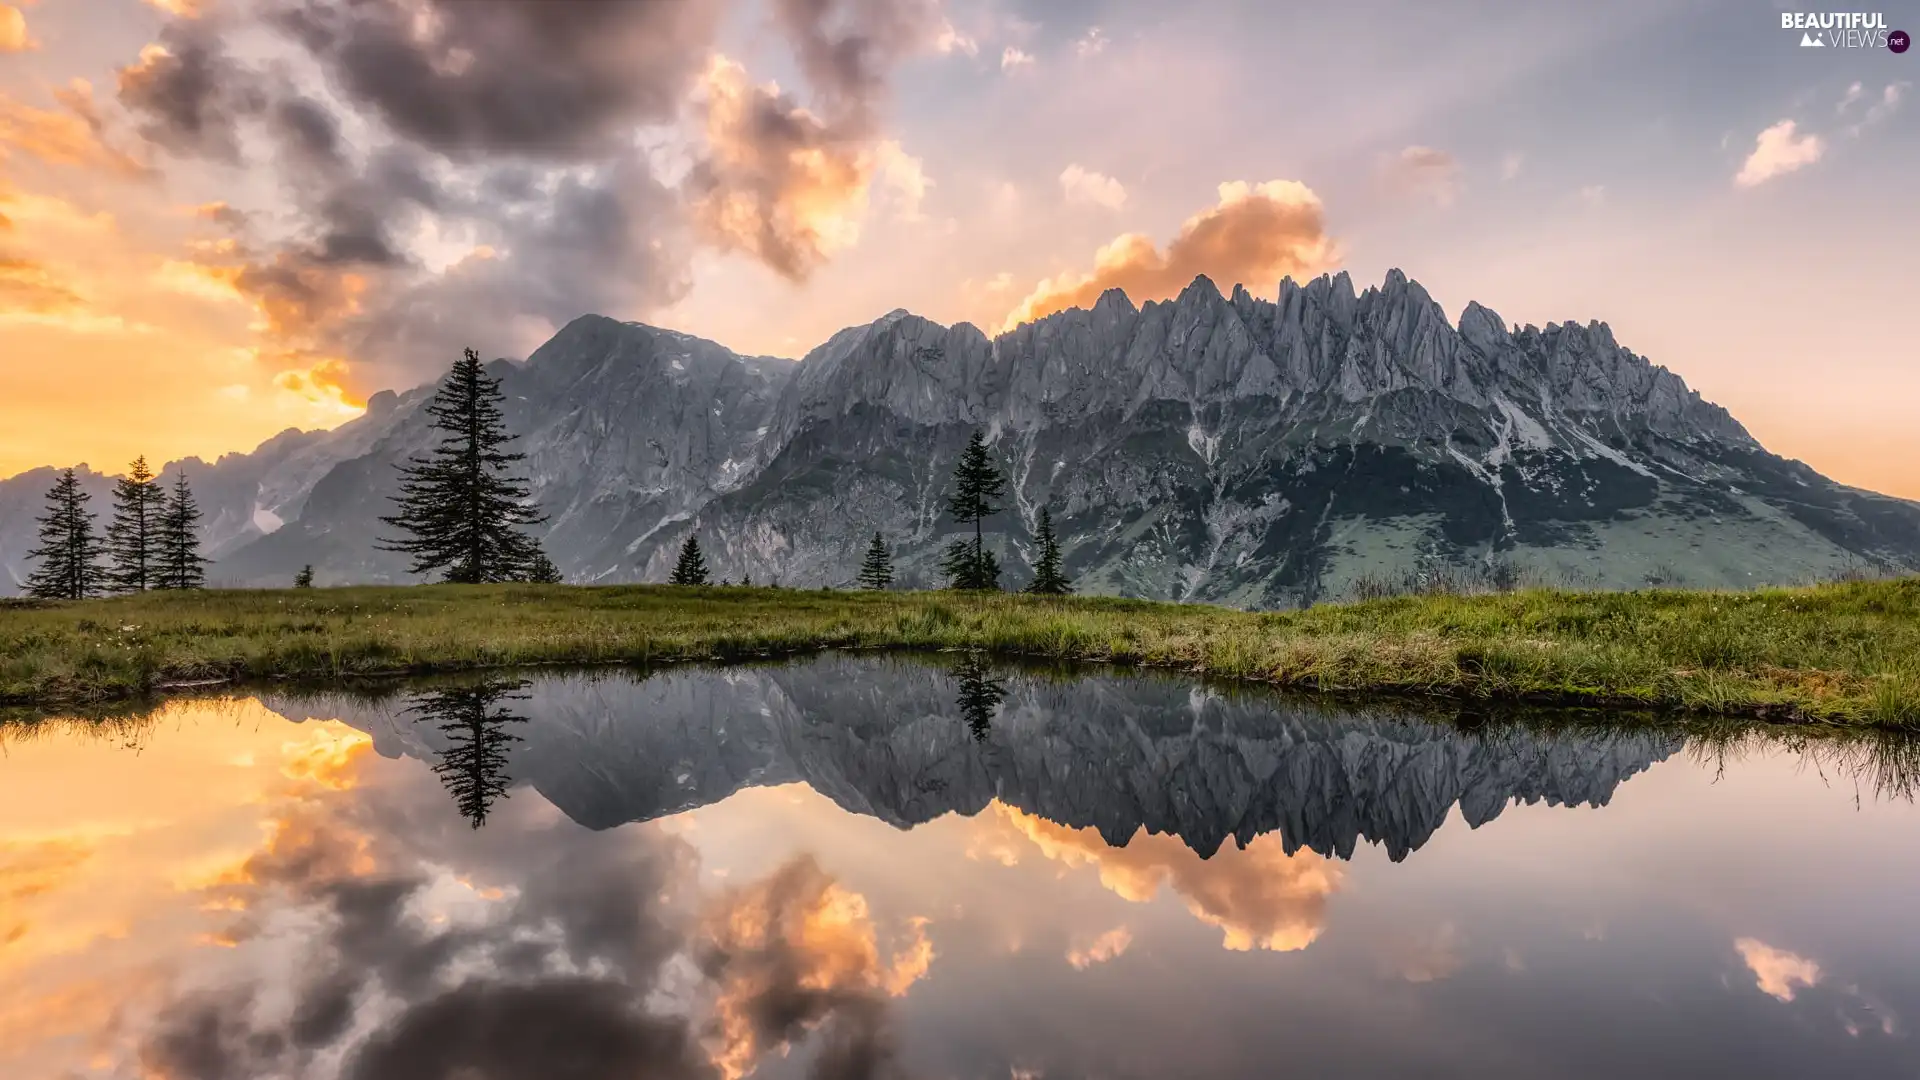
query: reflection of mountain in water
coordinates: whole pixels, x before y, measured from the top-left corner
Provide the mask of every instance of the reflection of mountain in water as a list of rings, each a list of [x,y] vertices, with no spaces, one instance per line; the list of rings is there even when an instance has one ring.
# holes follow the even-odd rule
[[[1125,844],[1139,829],[1177,835],[1204,857],[1231,836],[1241,843],[1278,829],[1288,849],[1350,857],[1359,838],[1383,844],[1396,861],[1429,840],[1455,804],[1472,827],[1490,821],[1513,799],[1557,805],[1605,805],[1620,782],[1683,748],[1679,733],[1647,730],[1552,732],[1513,726],[1482,735],[1382,712],[1347,712],[1265,695],[1229,698],[1167,679],[1103,677],[1064,681],[1013,675],[987,740],[978,743],[958,715],[949,672],[908,660],[832,657],[781,667],[671,670],[648,678],[563,676],[533,682],[522,743],[512,748],[511,771],[583,826],[602,829],[709,805],[744,787],[803,781],[844,808],[905,827],[951,812],[973,816],[997,799],[1060,824],[1096,828],[1111,845]],[[444,752],[443,737],[425,726],[398,722],[393,708],[329,699],[268,704],[290,715],[334,715],[372,735],[380,753],[428,758]]]

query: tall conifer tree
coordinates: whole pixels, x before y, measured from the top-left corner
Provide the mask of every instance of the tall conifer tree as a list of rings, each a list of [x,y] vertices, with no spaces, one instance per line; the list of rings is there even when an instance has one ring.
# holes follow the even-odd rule
[[[113,492],[114,510],[107,532],[107,551],[112,563],[107,575],[107,584],[116,592],[139,592],[155,586],[158,574],[159,534],[167,496],[141,455],[130,464],[128,474],[117,481]]]
[[[993,502],[1004,494],[1005,480],[993,464],[981,431],[975,430],[954,471],[954,489],[948,500],[948,511],[957,521],[974,523],[975,536],[970,548],[963,540],[950,545],[942,564],[951,588],[981,590],[998,589],[998,561],[984,549],[981,521],[1002,508]]]
[[[890,587],[893,580],[892,557],[881,533],[876,530],[871,542],[859,573],[858,580],[861,587],[870,590],[884,590]]]
[[[546,520],[536,509],[525,504],[529,486],[509,471],[524,455],[502,449],[514,437],[506,430],[499,404],[502,399],[498,381],[486,373],[475,350],[467,349],[426,409],[444,438],[428,457],[412,459],[404,468],[397,515],[380,519],[405,534],[397,540],[382,541],[381,549],[412,555],[411,573],[441,572],[445,581],[460,583],[502,582],[523,579],[539,548],[519,527]]]
[[[1053,530],[1049,510],[1043,506],[1040,511],[1035,538],[1038,556],[1035,565],[1035,577],[1025,590],[1030,593],[1048,595],[1063,595],[1073,592],[1071,584],[1062,572],[1062,558],[1058,542]]]
[[[28,577],[26,584],[30,596],[51,599],[82,599],[99,591],[102,583],[99,543],[92,531],[93,514],[85,509],[90,495],[81,488],[75,469],[64,469],[47,495],[47,514],[39,519],[39,546],[27,553],[27,557],[38,561],[39,565]]]
[[[508,731],[507,724],[526,723],[526,718],[499,703],[525,699],[526,680],[509,682],[499,681],[423,694],[405,711],[435,723],[447,742],[433,768],[459,811],[475,830],[484,826],[496,801],[509,797],[511,779],[507,772],[511,745],[524,740]]]
[[[693,534],[689,534],[681,550],[675,567],[671,574],[669,583],[675,585],[698,586],[708,585],[710,581],[707,568],[696,538]]]
[[[196,589],[204,586],[206,560],[199,552],[199,523],[201,515],[183,470],[176,474],[176,480],[162,510],[158,538],[157,571],[154,587],[165,589]]]

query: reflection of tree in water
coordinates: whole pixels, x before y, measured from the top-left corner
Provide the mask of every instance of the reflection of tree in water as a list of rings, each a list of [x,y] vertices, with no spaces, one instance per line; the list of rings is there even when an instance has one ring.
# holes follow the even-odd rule
[[[507,724],[526,722],[526,718],[496,706],[498,702],[527,699],[528,694],[518,693],[529,685],[526,680],[493,682],[434,691],[418,695],[406,712],[418,715],[418,720],[432,720],[449,741],[434,769],[462,815],[477,829],[484,825],[494,801],[507,797],[510,778],[506,773],[509,744],[523,740],[505,730]]]
[[[992,678],[984,657],[978,653],[967,653],[955,667],[954,675],[958,684],[957,702],[963,717],[976,740],[984,742],[990,730],[994,711],[1005,696],[1005,685]]]

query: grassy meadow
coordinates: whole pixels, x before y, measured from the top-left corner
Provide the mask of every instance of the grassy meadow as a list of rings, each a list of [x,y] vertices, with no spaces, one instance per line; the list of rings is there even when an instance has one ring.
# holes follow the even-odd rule
[[[1462,699],[1650,707],[1724,716],[1887,726],[1920,726],[1920,577],[1735,593],[1656,590],[1620,593],[1537,589],[1479,596],[1410,596],[1268,613],[1118,599],[934,592],[858,592],[729,587],[430,586],[151,593],[79,602],[0,601],[0,703],[53,710],[275,677],[324,678],[558,664],[652,663],[773,657],[826,648],[979,649],[1007,657],[1125,663],[1312,690],[1378,692]]]

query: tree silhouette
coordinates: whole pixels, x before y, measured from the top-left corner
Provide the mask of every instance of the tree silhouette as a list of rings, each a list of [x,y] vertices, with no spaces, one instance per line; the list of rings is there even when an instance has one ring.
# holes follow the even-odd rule
[[[99,544],[92,531],[94,514],[84,509],[91,496],[81,488],[75,470],[64,469],[47,495],[47,515],[39,518],[39,546],[27,553],[27,558],[39,560],[39,566],[29,574],[26,584],[29,595],[50,599],[82,599],[99,591],[102,575]]]
[[[708,571],[695,536],[690,533],[680,551],[676,565],[670,577],[669,584],[689,586],[704,586],[710,583]]]
[[[177,473],[175,482],[162,510],[158,536],[158,563],[154,587],[165,589],[196,589],[204,586],[206,560],[199,552],[198,523],[202,517],[183,470]]]
[[[957,703],[963,718],[976,741],[984,742],[989,734],[994,713],[1005,694],[1004,684],[992,678],[984,656],[976,652],[969,652],[952,669],[958,688]]]
[[[892,556],[881,533],[875,531],[858,576],[860,587],[871,590],[884,590],[891,586],[893,579]]]
[[[418,715],[415,722],[432,721],[448,740],[447,748],[439,752],[439,760],[433,768],[463,817],[476,829],[484,825],[496,801],[509,797],[509,745],[523,740],[505,730],[508,724],[526,722],[526,718],[499,706],[500,702],[526,699],[527,680],[495,680],[473,685],[440,690],[418,695],[406,712]]]
[[[526,455],[501,449],[515,437],[506,430],[499,404],[503,398],[498,381],[486,373],[475,350],[467,349],[425,410],[445,437],[429,456],[412,458],[402,469],[401,494],[396,497],[399,513],[380,519],[405,534],[401,539],[380,542],[379,549],[412,555],[411,573],[442,572],[444,581],[462,583],[504,582],[522,579],[539,548],[519,527],[546,520],[535,508],[525,504],[530,487],[508,470]]]
[[[528,568],[526,580],[532,583],[545,584],[561,584],[564,580],[562,574],[544,551],[537,551]]]
[[[1004,495],[1005,480],[994,466],[980,431],[975,430],[954,471],[954,489],[948,500],[949,513],[958,521],[974,523],[975,536],[971,546],[960,540],[948,546],[942,567],[949,579],[949,588],[977,590],[998,589],[999,566],[997,560],[983,549],[982,519],[1002,509],[992,501]]]
[[[1025,590],[1030,593],[1048,595],[1063,595],[1073,592],[1070,581],[1063,574],[1061,569],[1062,559],[1058,542],[1053,530],[1049,509],[1042,507],[1039,514],[1037,531],[1035,536],[1038,553],[1034,579]]]
[[[159,552],[158,534],[166,503],[166,492],[158,485],[142,454],[130,464],[128,474],[117,480],[113,492],[114,510],[107,532],[107,551],[112,564],[106,575],[107,585],[115,592],[140,592],[154,586]]]
[[[309,589],[314,587],[314,579],[313,568],[309,563],[296,573],[293,583],[293,587],[299,589]]]

